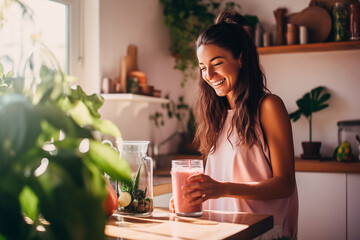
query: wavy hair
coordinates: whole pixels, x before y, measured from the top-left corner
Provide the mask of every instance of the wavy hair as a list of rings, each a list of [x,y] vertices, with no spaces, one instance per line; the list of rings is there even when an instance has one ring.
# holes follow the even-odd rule
[[[234,115],[231,121],[231,126],[229,132],[227,133],[228,139],[234,130],[238,133],[241,144],[245,144],[250,148],[257,139],[255,132],[255,125],[257,113],[261,98],[268,92],[266,85],[266,79],[260,67],[258,54],[253,41],[242,26],[244,23],[244,17],[235,11],[223,11],[216,19],[214,24],[200,34],[196,42],[196,48],[208,44],[214,44],[229,51],[235,59],[241,57],[242,67],[239,72],[239,75],[234,87],[235,97],[235,104]],[[214,90],[202,77],[200,71],[199,80],[199,91],[195,105],[195,112],[197,129],[194,141],[199,147],[199,150],[205,159],[209,153],[213,153],[216,149],[216,142],[222,130],[227,114],[227,110],[230,109],[230,105],[226,97],[218,97]]]

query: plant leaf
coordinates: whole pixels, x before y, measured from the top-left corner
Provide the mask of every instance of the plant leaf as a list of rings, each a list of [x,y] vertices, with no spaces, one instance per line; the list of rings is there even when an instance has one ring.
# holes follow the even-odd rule
[[[93,127],[102,133],[111,135],[117,138],[122,138],[121,133],[119,129],[114,123],[109,120],[107,120],[95,119],[93,123]]]
[[[303,115],[308,118],[311,114],[311,103],[310,94],[308,93],[304,95],[303,98],[300,99],[296,102]]]
[[[2,78],[4,74],[4,69],[2,64],[0,62],[0,78]]]
[[[90,140],[90,145],[89,150],[86,154],[90,159],[103,169],[103,171],[107,173],[112,179],[120,181],[128,185],[132,184],[131,176],[132,170],[128,163],[123,158],[119,159],[119,153],[110,147],[105,144],[92,140]]]
[[[35,223],[37,218],[38,212],[38,204],[39,202],[38,198],[34,192],[27,186],[25,186],[19,196],[19,199],[21,206],[22,211],[31,219],[32,219]]]
[[[143,163],[141,163],[138,168],[136,175],[133,182],[133,191],[136,193],[138,190],[140,175],[142,164]]]
[[[319,103],[322,103],[328,100],[331,96],[329,93],[326,93],[322,95],[319,100]]]
[[[301,110],[300,109],[296,110],[296,111],[289,114],[289,118],[293,120],[294,122],[298,120],[300,118],[301,114]]]
[[[100,118],[100,114],[98,113],[98,109],[103,105],[104,101],[104,100],[101,96],[97,94],[93,94],[88,96],[82,89],[79,85],[75,90],[70,88],[69,99],[74,103],[80,100],[84,103],[90,113],[92,117],[99,119]]]

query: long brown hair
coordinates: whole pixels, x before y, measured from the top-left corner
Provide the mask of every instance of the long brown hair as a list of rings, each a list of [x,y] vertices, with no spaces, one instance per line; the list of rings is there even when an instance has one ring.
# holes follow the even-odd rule
[[[223,11],[217,18],[214,25],[205,30],[198,38],[196,42],[196,48],[208,44],[213,44],[230,51],[235,59],[238,59],[241,54],[242,67],[239,72],[239,77],[234,87],[235,97],[235,104],[234,115],[231,122],[230,130],[227,134],[228,140],[233,130],[237,131],[241,143],[251,147],[257,139],[255,132],[255,123],[260,100],[264,96],[267,91],[265,77],[259,65],[259,57],[253,41],[243,27],[244,19],[238,12],[232,11]],[[227,110],[230,109],[230,105],[226,97],[219,97],[211,86],[203,80],[200,71],[199,90],[195,107],[195,113],[197,129],[194,141],[199,145],[199,150],[205,158],[216,150],[216,142],[220,134],[227,115]]]

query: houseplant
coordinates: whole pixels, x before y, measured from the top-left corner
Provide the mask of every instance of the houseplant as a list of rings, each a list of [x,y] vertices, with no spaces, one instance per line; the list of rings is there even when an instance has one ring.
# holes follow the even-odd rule
[[[150,120],[154,122],[155,126],[159,128],[160,127],[165,125],[165,118],[171,119],[174,118],[182,125],[180,130],[177,132],[181,135],[181,140],[179,148],[179,152],[189,154],[194,153],[198,153],[197,147],[192,144],[195,135],[196,129],[195,119],[192,108],[188,104],[184,102],[184,97],[180,95],[177,102],[169,98],[169,93],[164,97],[170,102],[162,104],[163,111],[159,112],[159,110],[152,115],[150,115]]]
[[[70,88],[66,82],[69,78],[44,66],[40,69],[41,83],[37,84],[36,90],[22,88],[21,78],[13,78],[11,73],[4,74],[0,64],[1,87],[0,94],[0,177],[0,239],[103,239],[106,217],[104,213],[103,204],[106,194],[105,180],[103,176],[104,171],[113,178],[131,184],[130,175],[131,171],[125,160],[119,160],[119,154],[109,147],[95,140],[91,132],[95,130],[117,137],[121,136],[117,127],[108,121],[99,119],[98,109],[104,100],[95,95],[88,96],[79,87],[75,90]]]
[[[302,115],[306,117],[309,123],[309,141],[302,142],[302,145],[304,153],[301,155],[304,160],[310,158],[315,159],[321,157],[320,153],[321,142],[316,141],[312,141],[312,117],[313,113],[323,110],[329,106],[326,102],[331,96],[331,94],[327,92],[326,88],[322,86],[319,86],[304,94],[302,98],[298,99],[296,102],[298,109],[295,111],[289,114],[290,119],[292,119],[295,123]]]
[[[11,72],[6,72],[0,63],[0,239],[104,239],[104,231],[106,219],[106,213],[104,207],[108,186],[104,177],[104,171],[112,178],[131,185],[131,170],[126,161],[119,158],[119,154],[109,146],[95,139],[95,132],[111,135],[116,138],[122,138],[119,129],[110,121],[101,119],[98,110],[105,100],[96,94],[87,95],[79,86],[71,89],[70,85],[75,78],[64,74],[57,60],[44,44],[38,42],[36,49],[42,54],[32,53],[26,63],[25,74],[16,76]],[[43,57],[40,62],[34,58],[39,55]],[[24,84],[25,75],[29,81],[29,85]],[[16,0],[12,0],[7,3],[22,3]]]

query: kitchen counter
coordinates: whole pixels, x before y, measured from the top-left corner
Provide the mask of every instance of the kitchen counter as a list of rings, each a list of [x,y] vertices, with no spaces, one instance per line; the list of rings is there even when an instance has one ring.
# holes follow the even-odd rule
[[[156,175],[156,172],[154,172],[153,191],[153,193],[154,197],[172,192],[171,178],[169,173],[168,176],[164,176],[162,175],[160,176]]]
[[[360,162],[337,162],[334,160],[304,160],[296,156],[295,161],[295,170],[299,172],[322,172],[345,173],[360,173]],[[170,172],[170,167],[164,169],[156,169],[154,172],[154,196],[158,196],[164,194],[172,192]],[[189,158],[194,159],[200,159],[200,156],[196,155],[173,155],[172,158],[175,159],[185,159]]]
[[[127,215],[122,215],[115,213],[109,218],[105,227],[105,234],[109,240],[130,239],[155,239],[159,240],[178,239],[252,239],[272,229],[274,225],[272,216],[263,214],[226,212],[216,211],[204,211],[203,216],[197,218],[183,217],[179,217],[175,214],[171,213],[165,208],[156,208],[151,216],[143,217],[139,217]]]
[[[344,173],[360,173],[360,163],[359,161],[355,162],[338,162],[334,160],[304,160],[300,158],[296,158],[295,161],[295,169],[296,171],[307,172],[323,172]]]

